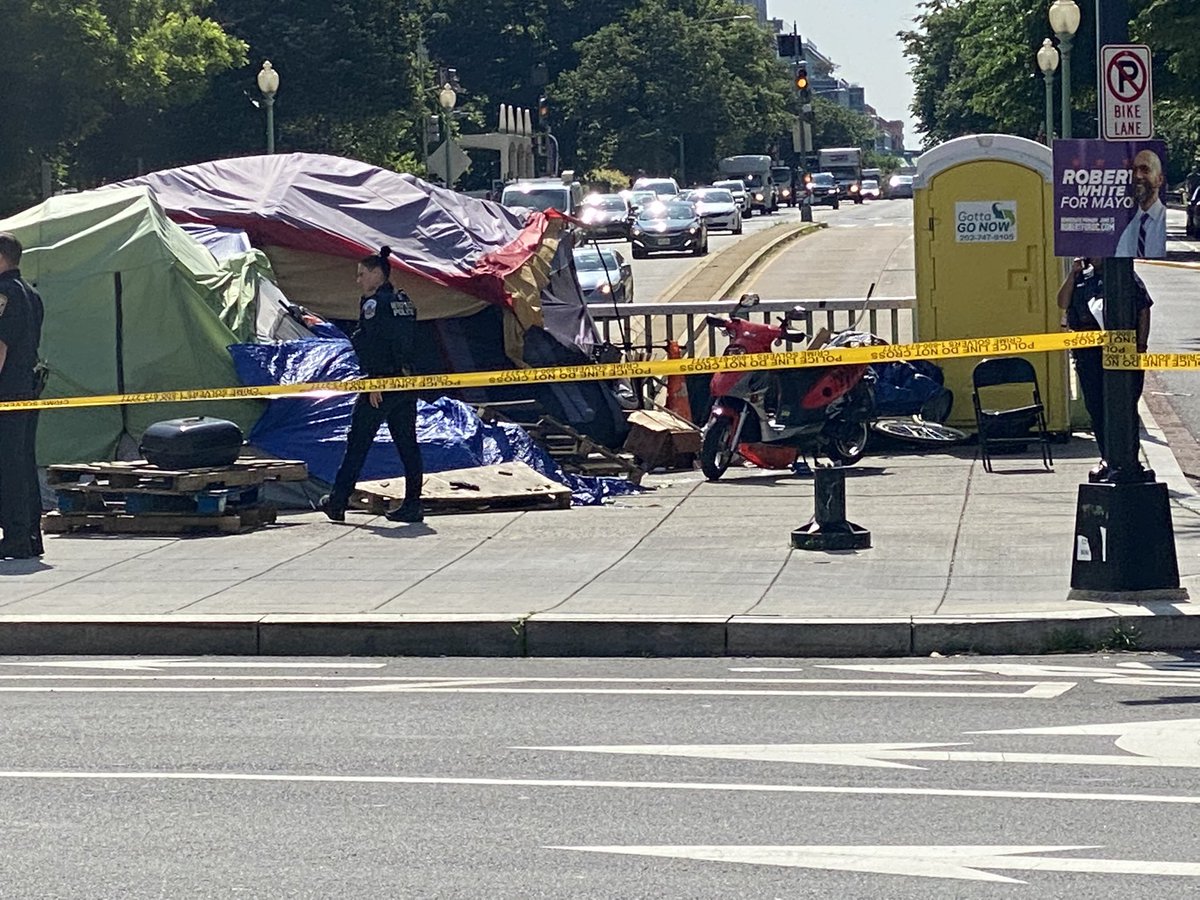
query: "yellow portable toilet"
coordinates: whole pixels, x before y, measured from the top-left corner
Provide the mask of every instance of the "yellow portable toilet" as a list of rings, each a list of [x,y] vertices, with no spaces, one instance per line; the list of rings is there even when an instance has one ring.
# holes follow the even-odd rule
[[[1066,270],[1054,254],[1052,152],[1040,143],[1011,135],[983,134],[955,138],[919,156],[914,185],[915,277],[917,304],[914,332],[916,341],[1058,332],[1061,328],[1056,293]],[[1061,352],[1027,354],[1036,369],[1050,431],[1070,432],[1067,353]],[[955,398],[949,424],[974,429],[971,373],[979,358],[939,360]]]

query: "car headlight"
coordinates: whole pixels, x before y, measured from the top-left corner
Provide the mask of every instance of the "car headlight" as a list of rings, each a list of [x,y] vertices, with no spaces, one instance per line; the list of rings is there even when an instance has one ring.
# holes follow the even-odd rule
[[[850,191],[851,193],[858,192],[859,190],[859,186],[855,185],[851,185],[850,187]]]
[[[764,195],[761,193],[755,193],[754,197],[756,201],[761,201],[764,199]]]
[[[695,225],[689,227],[688,232],[694,235],[699,232],[699,226]]]
[[[598,289],[600,293],[605,294],[611,294],[612,290],[612,284],[606,283],[601,285]]]
[[[642,233],[642,229],[637,225],[631,225],[631,235],[636,236],[640,236]]]

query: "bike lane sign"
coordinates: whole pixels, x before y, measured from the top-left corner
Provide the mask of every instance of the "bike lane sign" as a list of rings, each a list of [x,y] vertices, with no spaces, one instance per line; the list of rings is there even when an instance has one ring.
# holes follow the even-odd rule
[[[1143,45],[1113,44],[1104,46],[1101,53],[1102,83],[1102,139],[1113,141],[1144,140],[1154,136],[1150,47]]]

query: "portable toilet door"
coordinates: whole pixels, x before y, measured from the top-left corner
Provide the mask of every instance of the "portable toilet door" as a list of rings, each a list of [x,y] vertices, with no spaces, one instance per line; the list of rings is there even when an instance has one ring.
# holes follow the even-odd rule
[[[1058,332],[1060,317],[1056,297],[1064,267],[1054,255],[1052,153],[1045,145],[1011,135],[973,135],[945,142],[919,157],[914,182],[914,222],[917,304],[914,339],[921,341]],[[1027,354],[1037,373],[1051,431],[1069,431],[1068,383],[1065,352]],[[979,358],[938,360],[955,400],[949,423],[974,429],[971,373]]]

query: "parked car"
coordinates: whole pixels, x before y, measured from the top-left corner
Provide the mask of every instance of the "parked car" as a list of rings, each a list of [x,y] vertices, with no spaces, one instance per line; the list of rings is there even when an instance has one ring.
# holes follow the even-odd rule
[[[584,198],[580,214],[586,235],[593,240],[608,238],[628,239],[631,218],[630,205],[618,194],[591,194]]]
[[[738,179],[724,180],[714,181],[712,186],[716,188],[723,188],[730,191],[743,214],[747,213],[746,212],[749,199],[747,188],[743,180]]]
[[[668,177],[663,178],[657,177],[643,177],[637,179],[632,186],[634,191],[643,190],[651,190],[661,197],[678,194],[680,189],[675,179]]]
[[[632,302],[634,298],[634,286],[632,266],[618,250],[610,247],[586,246],[573,249],[573,254],[577,276],[585,302],[590,303]]]
[[[731,192],[724,188],[709,187],[695,189],[689,192],[687,198],[695,207],[699,217],[705,224],[708,230],[726,230],[738,235],[743,232],[742,214]]]
[[[697,215],[694,204],[669,199],[648,205],[641,209],[631,228],[632,255],[635,259],[646,258],[651,252],[670,251],[689,251],[697,257],[708,253],[708,239],[707,228]]]
[[[913,176],[909,175],[893,175],[889,181],[887,195],[889,199],[898,199],[902,198],[909,199],[913,199]]]
[[[881,198],[879,181],[872,179],[865,179],[861,182],[860,189],[860,193],[864,200],[876,200]]]
[[[840,194],[839,187],[833,175],[828,173],[814,173],[806,186],[806,190],[810,198],[811,205],[828,205],[835,209],[839,209],[840,201]]]

